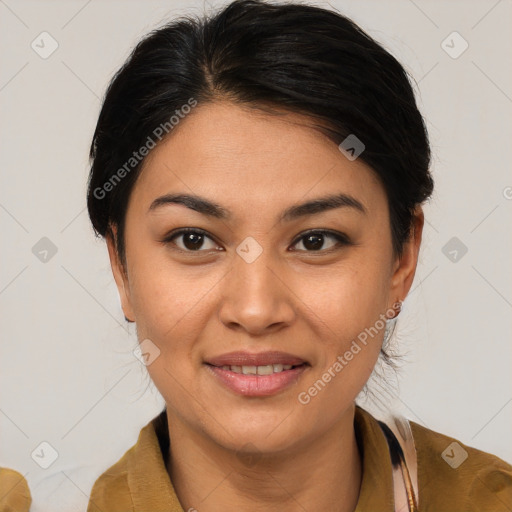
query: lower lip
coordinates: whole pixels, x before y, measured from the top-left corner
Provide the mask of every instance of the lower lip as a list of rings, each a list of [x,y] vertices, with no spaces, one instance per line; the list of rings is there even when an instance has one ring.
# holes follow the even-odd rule
[[[300,375],[308,368],[306,364],[290,369],[268,375],[246,375],[227,370],[207,364],[207,368],[227,387],[233,391],[241,395],[258,397],[271,396],[283,390],[299,379]]]

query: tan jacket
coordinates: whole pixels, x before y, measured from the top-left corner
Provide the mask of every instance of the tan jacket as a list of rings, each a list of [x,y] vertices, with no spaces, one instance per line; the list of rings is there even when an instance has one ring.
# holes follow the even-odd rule
[[[7,468],[0,467],[0,512],[28,512],[31,504],[32,499],[26,479],[17,471]]]
[[[512,512],[512,466],[495,456],[467,446],[449,437],[410,421],[417,454],[420,512]],[[160,443],[165,451],[169,443],[164,411],[141,430],[137,443],[125,453],[121,459],[98,478],[93,487],[87,512],[186,512],[181,506],[167,472]],[[363,472],[359,498],[355,512],[394,512],[394,502],[391,458],[387,441],[376,419],[360,407],[356,407],[354,424],[357,438],[362,454]],[[455,468],[456,463],[445,461],[464,453],[456,447],[455,453],[449,446],[455,442],[468,454],[467,458]]]

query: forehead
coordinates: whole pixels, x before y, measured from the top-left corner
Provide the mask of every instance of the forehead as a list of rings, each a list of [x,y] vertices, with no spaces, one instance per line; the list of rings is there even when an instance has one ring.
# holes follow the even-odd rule
[[[360,159],[349,161],[335,143],[312,127],[314,120],[299,114],[284,112],[274,115],[226,102],[199,105],[175,126],[169,136],[165,139],[147,156],[134,192],[142,202],[148,204],[158,195],[170,192],[182,191],[228,198],[242,198],[254,204],[288,203],[296,199],[328,193],[344,192],[359,196],[362,202],[370,204],[384,194],[381,184],[374,172]]]

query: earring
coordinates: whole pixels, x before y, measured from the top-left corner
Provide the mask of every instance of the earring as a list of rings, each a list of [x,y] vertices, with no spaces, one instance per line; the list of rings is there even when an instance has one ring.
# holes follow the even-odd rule
[[[402,308],[403,302],[402,300],[397,300],[392,306],[392,307],[388,309],[387,314],[388,320],[395,320],[398,316],[400,313]]]

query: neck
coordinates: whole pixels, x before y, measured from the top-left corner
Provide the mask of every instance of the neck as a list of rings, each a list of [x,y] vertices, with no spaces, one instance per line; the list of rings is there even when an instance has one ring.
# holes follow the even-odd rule
[[[336,510],[340,512],[353,512],[356,508],[362,476],[361,461],[354,430],[354,419],[355,407],[353,403],[340,420],[331,429],[312,441],[278,454],[259,454],[251,460],[224,448],[202,434],[193,432],[167,409],[171,452],[167,469],[179,500],[185,510],[205,512],[217,512],[229,510],[284,512],[302,510],[315,511]]]

